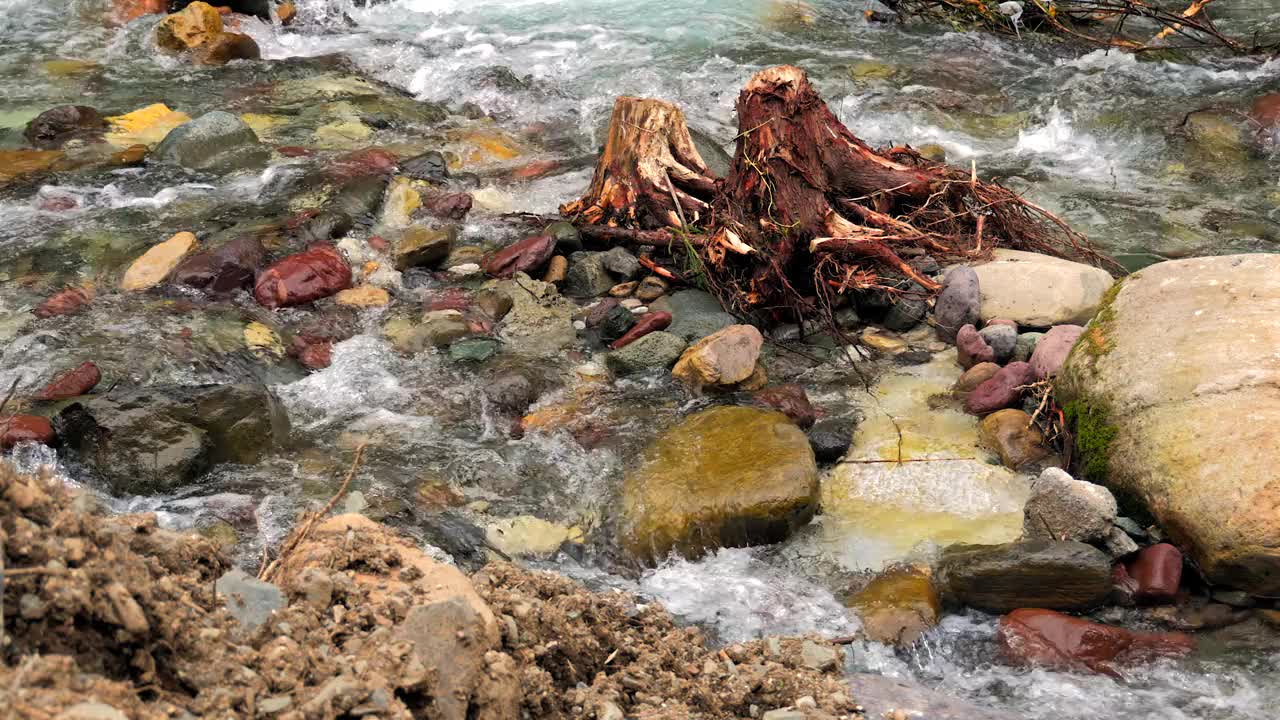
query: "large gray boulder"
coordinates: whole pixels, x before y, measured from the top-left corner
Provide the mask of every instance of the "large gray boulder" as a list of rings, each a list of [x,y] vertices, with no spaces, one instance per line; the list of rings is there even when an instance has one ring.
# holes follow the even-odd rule
[[[237,116],[223,111],[213,111],[182,125],[169,132],[154,151],[153,158],[159,162],[176,165],[189,169],[216,172],[227,172],[265,165],[270,153],[260,142],[254,131]]]
[[[977,276],[981,300],[979,313],[983,322],[999,318],[1012,320],[1024,327],[1049,327],[1061,324],[1082,324],[1092,318],[1113,282],[1112,276],[1104,270],[1084,264],[1046,255],[1015,250],[997,249],[991,261],[973,268]]]
[[[1151,266],[1127,278],[1109,296],[1068,357],[1056,383],[1057,396],[1073,426],[1087,477],[1112,489],[1121,503],[1141,503],[1212,582],[1271,597],[1280,593],[1280,407],[1280,255],[1251,254],[1171,261]]]

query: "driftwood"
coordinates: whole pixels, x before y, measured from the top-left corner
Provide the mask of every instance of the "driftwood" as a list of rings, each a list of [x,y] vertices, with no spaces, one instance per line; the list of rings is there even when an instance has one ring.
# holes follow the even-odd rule
[[[615,106],[608,138],[587,193],[560,209],[588,236],[608,244],[652,245],[672,255],[730,308],[768,321],[826,315],[849,293],[877,289],[897,293],[914,283],[918,293],[938,290],[936,281],[916,269],[908,258],[927,253],[940,260],[976,259],[997,247],[1024,249],[1104,263],[1085,238],[1052,214],[999,185],[978,181],[976,172],[926,160],[908,146],[874,150],[842,125],[798,67],[780,66],[760,71],[748,82],[736,102],[740,129],[729,177],[713,178],[688,136],[683,115],[675,106],[656,100],[621,97]]]

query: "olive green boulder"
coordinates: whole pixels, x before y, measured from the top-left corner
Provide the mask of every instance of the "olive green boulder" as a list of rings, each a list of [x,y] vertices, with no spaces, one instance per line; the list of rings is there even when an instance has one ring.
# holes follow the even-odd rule
[[[644,451],[640,465],[624,477],[620,538],[626,551],[644,563],[656,563],[673,551],[689,558],[718,547],[739,547],[780,541],[813,518],[820,486],[815,459],[804,433],[780,412],[741,407],[717,407],[694,414],[662,435]]]
[[[1153,516],[1212,583],[1271,597],[1280,592],[1280,421],[1280,255],[1248,254],[1171,261],[1152,265],[1126,279],[1106,297],[1099,312],[1070,353],[1056,383],[1056,396],[1071,423],[1087,479],[1109,486],[1127,514],[1138,503]]]

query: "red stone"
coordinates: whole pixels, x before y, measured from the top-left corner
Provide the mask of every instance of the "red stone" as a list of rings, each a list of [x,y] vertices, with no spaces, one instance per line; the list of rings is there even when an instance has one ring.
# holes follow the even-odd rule
[[[669,312],[652,312],[640,317],[636,323],[621,337],[611,344],[610,348],[616,350],[626,346],[644,336],[653,332],[665,329],[671,324],[673,317]]]
[[[332,341],[325,340],[306,345],[298,354],[298,360],[303,366],[313,370],[328,368],[332,361],[332,351],[333,345]]]
[[[994,352],[971,323],[960,328],[956,336],[956,342],[958,353],[958,359],[961,366],[967,370],[975,365],[985,362],[994,362]]]
[[[463,220],[473,207],[473,197],[467,193],[433,193],[422,197],[422,206],[426,214],[434,217],[458,221]]]
[[[483,264],[484,271],[490,276],[500,278],[509,278],[520,272],[529,272],[535,270],[548,262],[554,253],[556,243],[553,237],[546,235],[541,235],[528,238],[513,244],[487,257]]]
[[[1120,667],[1143,662],[1159,657],[1185,655],[1194,648],[1194,639],[1184,633],[1141,633],[1098,623],[1052,611],[1039,609],[1019,609],[1001,618],[998,624],[997,639],[1005,658],[1011,663],[1063,670],[1078,670],[1083,669],[1118,677]]]
[[[811,427],[816,421],[816,412],[809,400],[803,387],[798,384],[784,384],[764,388],[753,393],[752,398],[757,405],[778,410],[784,413],[798,426],[803,429]]]
[[[148,14],[163,14],[168,12],[167,0],[113,0],[112,19],[117,23],[123,24]]]
[[[1112,570],[1112,600],[1115,604],[1123,606],[1134,606],[1139,585],[1129,574],[1124,564],[1117,561]]]
[[[312,155],[312,151],[305,147],[299,146],[282,146],[275,149],[281,155],[287,157],[304,157]]]
[[[251,285],[266,256],[265,248],[259,239],[250,234],[232,240],[213,250],[196,253],[181,262],[170,277],[172,283],[203,289],[216,294],[225,294]]]
[[[258,276],[254,292],[257,301],[265,307],[273,308],[303,304],[332,295],[351,286],[352,277],[351,268],[340,252],[331,246],[321,245],[286,257],[269,266]]]
[[[515,180],[529,180],[541,177],[557,170],[560,166],[559,162],[552,160],[545,160],[532,162],[515,169],[511,172],[510,177]]]
[[[1249,118],[1256,123],[1260,129],[1270,129],[1280,127],[1280,93],[1272,93],[1258,98],[1253,104],[1249,112]]]
[[[50,297],[33,311],[37,317],[42,318],[72,314],[78,311],[92,300],[91,292],[83,288],[69,288]]]
[[[977,415],[983,415],[1016,405],[1021,399],[1025,391],[1021,388],[1033,382],[1035,377],[1033,367],[1028,362],[1013,362],[1002,368],[993,376],[978,386],[966,397],[965,408],[967,412]]]
[[[424,311],[450,310],[465,311],[471,306],[471,295],[465,288],[447,288],[431,293],[424,302]]]
[[[1157,604],[1171,602],[1177,594],[1180,585],[1183,563],[1182,553],[1175,547],[1166,542],[1143,548],[1127,569],[1138,585],[1136,597],[1139,603]]]
[[[91,361],[86,361],[77,367],[57,376],[39,392],[31,397],[35,400],[59,400],[84,395],[94,388],[101,381],[101,374],[99,368]]]
[[[32,415],[16,415],[8,418],[0,419],[0,449],[6,450],[21,442],[32,441],[44,444],[52,444],[55,434],[51,424],[46,418]]]
[[[366,176],[387,174],[395,170],[398,165],[399,160],[396,154],[388,150],[377,147],[371,147],[351,152],[338,157],[333,162],[326,170],[326,174],[332,179],[340,182]]]
[[[385,239],[378,235],[372,235],[367,240],[367,244],[374,249],[381,252],[388,252],[390,249],[390,243]]]

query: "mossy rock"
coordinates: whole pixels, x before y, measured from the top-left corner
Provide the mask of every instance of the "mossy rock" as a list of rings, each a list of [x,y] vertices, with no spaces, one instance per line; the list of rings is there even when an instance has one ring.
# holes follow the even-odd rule
[[[629,554],[645,563],[656,563],[673,551],[691,558],[718,547],[740,547],[780,541],[813,518],[819,489],[817,467],[806,436],[782,413],[743,407],[717,407],[695,414],[662,435],[644,451],[640,466],[625,476],[622,503],[622,544]]]

